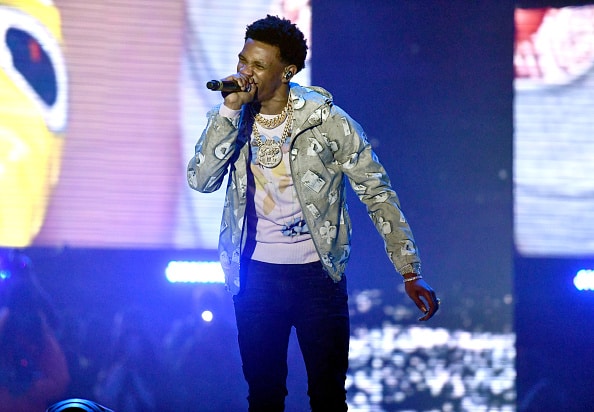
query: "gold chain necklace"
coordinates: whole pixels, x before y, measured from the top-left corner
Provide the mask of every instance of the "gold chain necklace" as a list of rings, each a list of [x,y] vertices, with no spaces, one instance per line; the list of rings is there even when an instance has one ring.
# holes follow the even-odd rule
[[[270,119],[265,118],[259,113],[255,111],[252,105],[252,112],[256,121],[263,127],[267,129],[273,129],[279,126],[287,119],[289,108],[289,106],[293,106],[290,104],[290,100],[289,98],[286,105],[283,109],[281,113],[274,117]]]
[[[289,101],[286,110],[286,122],[280,141],[277,141],[273,139],[267,139],[263,142],[257,127],[257,122],[254,120],[253,127],[253,138],[255,143],[258,147],[257,160],[258,164],[268,168],[273,168],[277,166],[281,163],[283,154],[282,151],[282,146],[286,141],[291,133],[293,117],[293,107]]]

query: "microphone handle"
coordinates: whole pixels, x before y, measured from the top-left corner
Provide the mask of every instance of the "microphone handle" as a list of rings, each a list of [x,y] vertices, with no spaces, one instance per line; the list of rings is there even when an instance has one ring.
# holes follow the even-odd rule
[[[238,92],[243,91],[239,85],[233,81],[229,81],[211,80],[206,83],[206,87],[212,91],[233,92]]]

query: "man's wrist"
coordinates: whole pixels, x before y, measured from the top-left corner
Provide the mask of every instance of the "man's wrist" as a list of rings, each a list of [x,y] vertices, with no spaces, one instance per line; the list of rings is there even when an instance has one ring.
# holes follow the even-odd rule
[[[411,274],[406,274],[403,278],[403,282],[406,283],[422,279],[422,277],[421,275]]]

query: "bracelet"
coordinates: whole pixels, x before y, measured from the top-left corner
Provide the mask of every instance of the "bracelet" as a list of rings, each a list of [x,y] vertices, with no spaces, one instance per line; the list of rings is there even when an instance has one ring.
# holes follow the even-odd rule
[[[417,280],[422,279],[422,276],[420,275],[416,275],[416,276],[408,278],[404,278],[403,281],[405,283]]]

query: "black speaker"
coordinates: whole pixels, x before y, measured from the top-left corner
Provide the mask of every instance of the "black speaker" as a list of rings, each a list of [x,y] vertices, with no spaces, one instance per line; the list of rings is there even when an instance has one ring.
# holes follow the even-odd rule
[[[76,398],[72,398],[58,402],[50,406],[45,412],[116,412],[95,402],[83,399]]]

